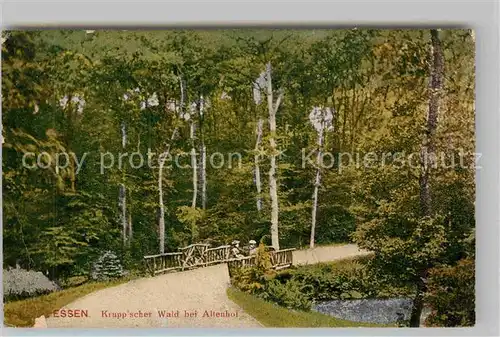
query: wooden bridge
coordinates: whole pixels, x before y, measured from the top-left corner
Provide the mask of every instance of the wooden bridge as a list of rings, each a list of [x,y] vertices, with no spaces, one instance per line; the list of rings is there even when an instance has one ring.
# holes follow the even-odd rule
[[[230,270],[236,268],[252,266],[256,265],[256,255],[252,255],[238,258],[230,258],[230,251],[231,246],[227,245],[212,248],[207,244],[193,244],[183,248],[179,248],[177,252],[166,253],[154,255],[144,256],[144,261],[146,269],[152,276],[172,271],[181,271],[223,263],[227,263]],[[291,248],[275,251],[269,251],[272,268],[277,269],[289,268],[293,263],[293,252],[296,248]]]

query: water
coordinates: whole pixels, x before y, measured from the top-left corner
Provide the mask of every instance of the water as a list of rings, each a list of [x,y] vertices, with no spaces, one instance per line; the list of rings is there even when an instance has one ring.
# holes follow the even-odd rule
[[[313,306],[312,310],[338,318],[356,322],[388,324],[396,323],[402,320],[409,320],[412,306],[412,300],[407,298],[393,298],[391,299],[371,299],[349,300],[334,300],[317,303]]]

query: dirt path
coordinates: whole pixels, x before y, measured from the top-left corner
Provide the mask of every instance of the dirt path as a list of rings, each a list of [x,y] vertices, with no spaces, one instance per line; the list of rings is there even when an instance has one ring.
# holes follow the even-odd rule
[[[170,327],[213,327],[218,328],[261,327],[260,323],[245,313],[234,303],[227,298],[226,291],[229,284],[229,277],[226,263],[219,265],[182,272],[167,274],[151,278],[138,279],[119,286],[104,289],[88,295],[68,305],[65,309],[79,309],[88,310],[88,318],[71,318],[51,317],[47,319],[47,327],[52,328],[86,328],[97,327],[101,328]],[[159,317],[158,311],[178,313],[180,317],[164,318]],[[228,313],[238,317],[220,317],[204,315],[206,310],[208,315],[215,312]],[[140,313],[150,313],[150,317],[130,317],[129,313]],[[186,312],[191,313],[192,317],[186,317]]]
[[[75,301],[62,309],[79,309],[88,311],[88,317],[80,318],[70,317],[51,317],[47,319],[47,328],[113,328],[154,327],[235,328],[242,327],[247,328],[262,327],[260,323],[244,312],[226,296],[226,290],[229,285],[228,269],[226,264],[135,280],[115,287],[100,290]],[[335,260],[365,254],[366,252],[358,250],[357,245],[350,245],[318,247],[312,250],[305,250],[295,251],[293,256],[294,264],[302,265]],[[178,316],[163,318],[158,315],[161,311]],[[228,315],[234,317],[224,317]]]
[[[369,252],[364,250],[360,250],[355,244],[348,244],[344,245],[324,246],[315,247],[314,249],[310,249],[298,250],[293,252],[293,264],[296,265],[313,264],[321,262],[325,262],[348,258],[350,257],[361,256],[369,254]]]

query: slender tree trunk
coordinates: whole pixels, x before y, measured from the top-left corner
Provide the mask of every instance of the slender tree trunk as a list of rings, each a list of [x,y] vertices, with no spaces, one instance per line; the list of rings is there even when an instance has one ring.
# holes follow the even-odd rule
[[[190,125],[190,138],[192,143],[191,156],[192,175],[193,183],[193,191],[192,204],[192,208],[196,207],[197,200],[198,186],[197,164],[196,152],[194,143],[195,143],[194,139],[195,131],[195,124],[193,120]]]
[[[199,111],[200,123],[200,136],[201,140],[200,153],[201,158],[200,159],[200,171],[201,195],[201,199],[202,209],[206,209],[207,199],[207,186],[206,163],[206,148],[204,138],[204,132],[203,128],[204,124],[204,105],[203,96],[200,95]]]
[[[163,178],[163,174],[164,160],[160,159],[159,162],[158,186],[159,196],[159,241],[160,239],[159,246],[160,254],[163,254],[165,251],[165,228],[164,211],[163,188],[163,184],[162,186]]]
[[[316,163],[317,165],[316,175],[315,179],[313,196],[312,219],[311,227],[310,248],[314,248],[315,240],[316,219],[317,213],[318,197],[318,193],[320,185],[321,177],[321,166],[320,168],[322,150],[323,140],[323,134],[324,130],[322,128],[318,135],[318,150]]]
[[[201,184],[202,184],[201,188],[202,208],[206,210],[207,200],[207,185],[206,164],[206,148],[204,142],[202,142],[201,151]]]
[[[164,153],[160,155],[159,160],[158,180],[159,202],[159,235],[160,242],[159,244],[160,252],[162,255],[165,251],[165,212],[164,208],[163,187],[163,171],[165,162],[170,152],[171,145],[176,136],[177,132],[177,128],[175,128],[172,133],[170,141]]]
[[[177,126],[173,131],[171,136],[170,143],[168,144],[164,153],[160,155],[159,161],[158,178],[159,205],[159,249],[162,255],[165,251],[165,215],[163,193],[163,170],[165,162],[170,152],[171,145],[176,137],[177,131]],[[183,79],[179,75],[180,89],[180,115],[182,116],[184,110],[185,92]]]
[[[431,71],[431,76],[429,88],[429,100],[427,122],[426,130],[421,147],[421,164],[420,187],[420,197],[421,211],[423,216],[432,216],[432,201],[429,181],[431,168],[435,163],[435,143],[434,139],[440,107],[440,99],[442,87],[444,66],[443,54],[439,37],[439,32],[436,30],[431,30],[432,44],[431,42],[432,57],[433,61]]]
[[[422,142],[421,151],[420,197],[421,216],[427,217],[432,216],[432,198],[430,190],[430,172],[435,160],[435,144],[434,139],[440,107],[440,99],[443,83],[444,59],[438,30],[433,29],[431,32],[431,46],[432,56],[431,75],[429,87],[429,101],[426,131]],[[417,293],[413,305],[410,321],[410,326],[414,327],[418,327],[423,306],[422,298],[426,290],[425,284],[421,276],[417,282]],[[420,274],[425,275],[427,271],[423,270]]]
[[[281,92],[275,104],[273,99],[272,78],[272,73],[271,65],[269,62],[266,67],[267,77],[267,92],[269,116],[270,138],[270,142],[271,160],[269,174],[270,195],[271,203],[271,235],[272,245],[275,250],[279,250],[278,219],[279,214],[278,197],[278,191],[276,174],[277,168],[276,162],[277,154],[277,147],[275,138],[276,136],[276,115],[282,96]]]
[[[126,190],[125,186],[122,182],[120,185],[119,196],[120,212],[120,219],[122,226],[122,237],[123,245],[125,245],[127,240],[127,229],[128,225],[126,213]]]
[[[125,185],[123,182],[120,184],[119,199],[119,203],[121,211],[120,218],[122,226],[122,239],[124,246],[127,241],[127,229],[128,225],[127,216],[126,191]],[[122,136],[122,148],[125,149],[126,145],[127,136],[126,131],[126,126],[123,121],[121,126]]]
[[[260,157],[259,153],[261,142],[263,130],[263,121],[260,117],[257,122],[256,133],[256,143],[255,150],[256,152],[254,157],[255,163],[255,182],[257,193],[257,209],[259,213],[262,209],[262,199],[261,192],[262,194],[261,183],[260,167],[259,162]]]

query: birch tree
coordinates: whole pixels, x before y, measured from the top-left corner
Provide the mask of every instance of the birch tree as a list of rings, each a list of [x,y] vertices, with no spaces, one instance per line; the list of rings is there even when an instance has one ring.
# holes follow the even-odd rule
[[[196,103],[192,103],[190,107],[189,121],[190,125],[190,131],[191,153],[191,158],[192,176],[193,192],[191,208],[196,208],[198,188],[197,160],[195,145],[195,140],[196,126],[194,117],[196,113]]]
[[[122,182],[119,187],[119,198],[120,216],[120,220],[122,227],[122,239],[124,246],[129,242],[132,235],[132,221],[130,211],[127,210],[127,189],[125,184],[125,180],[126,172],[123,172]],[[121,131],[122,149],[125,151],[127,143],[127,125],[124,119],[121,123]],[[140,88],[136,88],[133,90],[128,90],[123,96],[123,101],[128,101],[131,99],[136,99],[138,94],[140,93]],[[140,102],[139,107],[142,111],[144,102]],[[133,100],[134,104],[137,104],[137,101]]]
[[[309,115],[309,119],[312,125],[318,134],[317,145],[316,172],[314,183],[314,190],[312,198],[313,200],[311,223],[310,248],[314,248],[315,240],[316,219],[318,204],[318,192],[321,185],[321,165],[322,151],[325,131],[333,130],[332,129],[333,114],[331,108],[326,108],[314,107]]]
[[[206,149],[203,131],[203,122],[206,104],[204,97],[200,95],[198,100],[192,103],[190,107],[189,117],[185,115],[188,120],[189,118],[190,126],[190,140],[192,144],[191,154],[191,158],[193,187],[192,208],[196,208],[198,197],[198,191],[201,195],[201,205],[204,210],[206,207],[206,201],[207,197],[206,192]],[[198,120],[198,126],[200,138],[199,152],[200,154],[200,161],[198,165],[196,150],[196,135],[197,127],[195,116]]]
[[[200,172],[201,194],[201,199],[202,209],[206,209],[207,201],[207,187],[206,164],[206,152],[205,139],[203,129],[203,125],[205,110],[207,103],[201,94],[198,104],[198,110],[200,130],[200,136],[201,140],[200,149]]]
[[[158,193],[159,201],[158,199],[159,207],[159,245],[161,255],[165,252],[165,210],[163,192],[163,172],[166,160],[170,154],[171,146],[176,136],[179,129],[176,126],[172,132],[170,139],[170,142],[166,144],[165,150],[160,156],[158,162],[159,162],[158,173]],[[184,114],[185,90],[183,79],[179,75],[180,91],[180,103],[178,111],[181,118],[184,118]],[[165,112],[168,113],[170,109],[168,105],[166,105]]]
[[[122,229],[122,242],[125,246],[127,242],[127,228],[131,227],[131,220],[127,216],[127,199],[126,197],[127,191],[124,180],[125,180],[125,171],[122,177],[122,181],[119,186],[119,201],[118,201],[120,212],[120,221]],[[127,127],[126,123],[123,119],[120,124],[121,136],[121,140],[122,150],[126,150],[127,138]],[[123,95],[123,101],[128,101],[135,94],[139,92],[139,88],[135,88],[134,90],[128,90],[128,92]]]
[[[261,184],[260,163],[259,165],[260,157],[261,145],[263,129],[263,119],[259,116],[257,120],[256,131],[256,139],[254,161],[255,182],[257,194],[257,198],[256,203],[258,213],[262,210],[262,189]],[[263,71],[254,83],[253,91],[253,95],[254,101],[257,106],[261,103],[261,91],[266,85],[266,73]]]
[[[127,229],[128,225],[127,216],[126,190],[125,183],[122,181],[119,188],[119,195],[120,215],[120,219],[122,226],[122,241],[125,246],[127,239]],[[127,141],[126,125],[123,121],[121,125],[122,143],[122,149],[125,150]],[[124,175],[125,177],[125,172]]]
[[[170,138],[170,142],[166,146],[165,150],[160,156],[158,162],[159,162],[158,175],[159,209],[159,241],[160,254],[163,254],[165,251],[165,210],[163,194],[163,173],[165,162],[168,157],[170,153],[171,145],[176,136],[177,132],[177,128],[174,129]]]
[[[275,102],[273,97],[272,76],[272,72],[271,63],[269,62],[266,66],[267,92],[269,119],[269,129],[270,133],[269,140],[271,155],[270,153],[269,187],[271,203],[271,235],[272,245],[275,250],[279,250],[279,238],[278,229],[279,213],[278,190],[276,173],[277,171],[277,166],[276,161],[278,154],[276,139],[276,114],[283,96],[283,91],[280,89],[278,97]]]
[[[130,243],[133,233],[133,227],[131,211],[127,205],[127,189],[125,183],[125,177],[126,173],[124,171],[122,181],[120,185],[119,196],[120,216],[120,220],[122,227],[122,240],[124,245]],[[148,98],[148,94],[144,99],[139,101],[139,110],[142,111],[150,107],[154,107],[160,105],[156,93],[151,94]],[[137,103],[136,99],[141,96],[139,87],[129,91],[123,95],[123,100],[128,102],[131,98],[135,107]],[[122,119],[121,125],[122,145],[122,149],[125,150],[127,143],[127,123]],[[139,154],[140,148],[140,139],[138,139],[137,151]]]

